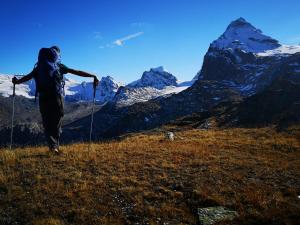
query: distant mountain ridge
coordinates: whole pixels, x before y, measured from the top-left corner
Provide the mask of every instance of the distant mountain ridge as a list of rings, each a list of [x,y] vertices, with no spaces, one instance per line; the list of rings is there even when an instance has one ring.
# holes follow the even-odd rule
[[[169,95],[173,93],[177,93],[189,87],[193,82],[188,82],[180,83],[175,76],[168,72],[162,67],[152,68],[149,71],[145,71],[140,79],[127,85],[124,85],[117,81],[111,76],[102,77],[96,91],[96,101],[100,104],[112,101],[121,106],[133,104],[139,102],[146,101],[160,96]],[[74,102],[83,101],[91,101],[93,98],[93,87],[92,82],[84,82],[80,83],[74,80],[65,77],[65,97],[66,101]],[[16,94],[28,98],[34,98],[35,94],[35,83],[32,79],[31,81],[16,86]],[[0,74],[0,95],[7,97],[12,94],[12,84],[11,82],[12,76]]]

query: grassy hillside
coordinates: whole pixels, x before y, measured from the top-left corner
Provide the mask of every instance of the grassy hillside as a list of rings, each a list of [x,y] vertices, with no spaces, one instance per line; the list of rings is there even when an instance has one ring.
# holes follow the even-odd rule
[[[0,224],[64,225],[73,224],[79,225],[106,224],[198,224],[197,209],[201,207],[222,205],[237,211],[240,216],[235,220],[235,224],[296,224],[300,219],[300,153],[300,131],[293,130],[283,133],[277,133],[269,127],[261,129],[237,129],[206,131],[194,130],[177,132],[175,142],[166,141],[162,133],[139,134],[116,141],[94,144],[89,153],[85,144],[63,146],[64,155],[59,156],[49,155],[45,147],[37,147],[33,149],[18,149],[14,151],[0,150]],[[224,222],[223,224],[232,224],[232,222]]]

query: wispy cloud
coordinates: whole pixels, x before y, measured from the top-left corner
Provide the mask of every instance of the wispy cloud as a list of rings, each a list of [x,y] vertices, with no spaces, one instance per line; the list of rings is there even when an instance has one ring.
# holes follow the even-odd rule
[[[134,33],[118,39],[110,43],[106,44],[105,44],[98,46],[99,49],[112,48],[122,46],[128,41],[138,37],[144,34],[145,33],[141,31],[141,32]]]
[[[121,46],[124,45],[125,42],[138,37],[144,34],[144,32],[136,32],[138,33],[131,34],[127,36],[120,38],[114,41],[113,44],[117,46]]]

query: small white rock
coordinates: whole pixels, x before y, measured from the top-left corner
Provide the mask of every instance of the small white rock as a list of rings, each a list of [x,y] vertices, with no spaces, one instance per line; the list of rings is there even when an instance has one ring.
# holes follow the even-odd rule
[[[175,136],[173,132],[167,132],[165,136],[166,138],[167,139],[171,141],[174,141]]]

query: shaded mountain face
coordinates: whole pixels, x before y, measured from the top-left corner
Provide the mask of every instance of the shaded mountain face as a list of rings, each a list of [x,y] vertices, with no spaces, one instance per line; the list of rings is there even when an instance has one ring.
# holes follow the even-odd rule
[[[263,91],[249,97],[242,101],[234,101],[224,102],[214,107],[210,110],[205,112],[197,113],[183,117],[171,123],[173,125],[184,128],[189,127],[207,129],[217,127],[263,127],[271,125],[275,126],[280,130],[287,128],[291,126],[300,124],[300,94],[299,90],[300,86],[300,82],[299,77],[289,76],[279,76]]]
[[[278,128],[282,128],[286,127],[300,123],[300,94],[299,90],[300,86],[300,83],[295,83],[290,80],[284,79],[277,79],[272,85],[262,92],[250,97],[240,104],[239,104],[237,108],[230,108],[228,111],[224,121],[220,121],[220,126],[227,126],[260,127],[266,126],[271,124],[275,124]]]

